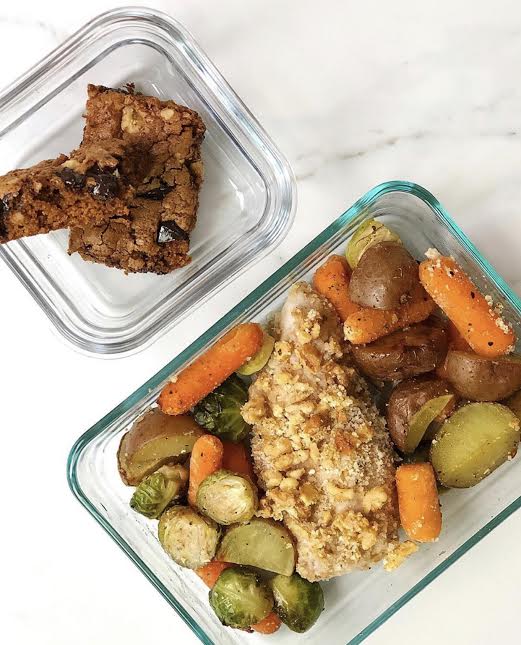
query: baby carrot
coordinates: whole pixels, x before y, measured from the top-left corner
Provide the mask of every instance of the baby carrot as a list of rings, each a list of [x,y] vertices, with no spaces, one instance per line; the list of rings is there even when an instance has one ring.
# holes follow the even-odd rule
[[[224,450],[222,468],[238,474],[244,475],[254,482],[255,478],[251,459],[247,448],[244,443],[235,443],[227,441],[223,441]]]
[[[281,624],[281,620],[275,612],[271,612],[269,615],[259,622],[251,626],[254,631],[259,633],[268,635],[274,633],[280,628]]]
[[[205,478],[222,468],[223,456],[223,445],[220,439],[212,435],[206,434],[198,438],[194,444],[190,458],[188,500],[190,505],[195,505],[198,488]]]
[[[435,475],[431,463],[414,463],[398,466],[396,473],[396,481],[398,497],[399,513],[402,526],[411,539],[421,542],[428,542],[436,540],[441,532],[442,520]]]
[[[457,263],[450,257],[440,256],[421,262],[419,272],[420,280],[427,291],[454,324],[463,338],[477,354],[492,358],[500,356],[513,350],[515,343],[515,335],[511,327],[492,309],[491,305]]]
[[[158,402],[160,408],[165,414],[177,415],[186,412],[223,382],[249,359],[256,354],[261,347],[264,339],[263,329],[257,323],[244,323],[233,328],[221,338],[201,356],[183,370],[174,380],[167,383],[161,392]]]
[[[213,588],[222,571],[230,567],[235,566],[232,564],[215,560],[197,569],[196,572],[197,574],[209,588]]]
[[[316,291],[325,297],[333,306],[337,312],[341,320],[345,321],[349,315],[359,310],[360,306],[352,302],[348,294],[348,290],[351,271],[347,262],[343,256],[336,255],[332,255],[316,271],[313,277],[313,285]]]
[[[353,344],[362,344],[371,342],[409,325],[423,321],[434,311],[435,304],[431,298],[425,295],[421,299],[403,305],[394,311],[368,308],[362,308],[357,312],[350,314],[344,324],[344,337]]]
[[[457,328],[452,321],[449,320],[446,329],[448,338],[448,342],[449,348],[453,350],[464,351],[470,352],[472,350],[466,340],[462,337]]]

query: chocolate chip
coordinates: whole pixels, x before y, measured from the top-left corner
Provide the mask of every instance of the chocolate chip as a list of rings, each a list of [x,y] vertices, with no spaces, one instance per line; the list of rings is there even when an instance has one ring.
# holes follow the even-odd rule
[[[93,196],[100,200],[106,200],[115,197],[119,192],[119,185],[118,178],[114,175],[112,170],[108,170],[102,169],[96,164],[89,169],[86,174],[78,173],[69,168],[65,168],[58,172],[58,174],[67,188],[78,191],[87,188]]]
[[[89,174],[89,179],[94,181],[89,181],[89,189],[93,196],[100,200],[107,200],[116,196],[119,192],[119,183],[117,177],[110,173],[101,173],[97,174]]]
[[[66,187],[72,190],[80,190],[84,188],[86,180],[86,176],[83,174],[77,173],[70,168],[65,168],[57,173],[64,183]]]
[[[102,92],[113,92],[121,94],[127,94],[131,95],[136,94],[140,94],[135,92],[135,85],[132,81],[128,83],[125,83],[123,87],[119,88],[111,88],[106,86],[100,85],[97,89]]]
[[[187,241],[189,240],[189,236],[187,232],[182,229],[175,221],[167,221],[161,223],[158,231],[157,240],[158,244],[161,244],[173,241],[181,241],[179,240]]]
[[[173,190],[173,187],[165,183],[161,182],[161,185],[158,187],[149,191],[138,193],[137,196],[145,199],[156,200],[162,200],[169,192]]]
[[[5,196],[0,199],[0,238],[7,238],[8,232],[5,218],[9,211],[8,197]]]

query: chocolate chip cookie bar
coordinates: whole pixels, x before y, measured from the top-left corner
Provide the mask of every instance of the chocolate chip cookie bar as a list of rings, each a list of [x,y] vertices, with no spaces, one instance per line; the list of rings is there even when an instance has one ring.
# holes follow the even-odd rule
[[[162,101],[157,98],[134,93],[132,87],[122,90],[90,85],[88,95],[83,145],[90,145],[114,138],[120,139],[135,150],[147,151],[150,157],[150,165],[147,174],[136,186],[136,192],[127,214],[89,225],[81,224],[71,229],[69,253],[78,252],[83,259],[101,263],[130,272],[151,272],[164,274],[189,263],[189,236],[196,223],[199,189],[204,175],[200,148],[206,128],[197,113],[172,101]]]
[[[0,244],[23,237],[35,235],[75,225],[87,225],[93,222],[105,221],[114,215],[125,216],[129,214],[129,204],[135,192],[130,182],[142,177],[148,170],[148,155],[128,153],[123,142],[110,139],[102,142],[85,144],[68,156],[62,155],[55,159],[43,161],[29,168],[11,171],[0,178]]]

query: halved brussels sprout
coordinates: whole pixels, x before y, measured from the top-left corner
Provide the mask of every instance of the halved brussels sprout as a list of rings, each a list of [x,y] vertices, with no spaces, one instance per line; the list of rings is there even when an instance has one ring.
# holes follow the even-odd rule
[[[234,374],[193,408],[193,414],[195,421],[207,431],[226,441],[240,442],[248,435],[250,428],[241,415],[241,409],[248,399],[248,389],[245,383]]]
[[[256,573],[232,566],[221,573],[216,583],[210,591],[209,596],[210,605],[223,625],[240,629],[247,629],[264,619],[272,610],[274,602],[272,593],[266,584],[262,582]]]
[[[175,499],[179,499],[187,489],[189,472],[187,467],[183,465],[178,464],[176,465],[166,465],[162,467],[154,473],[144,478],[136,489],[130,501],[131,508],[137,512],[149,518],[154,519],[158,518],[166,507],[172,503]]]
[[[291,576],[277,575],[270,582],[274,598],[276,612],[284,623],[293,631],[299,633],[304,633],[312,627],[319,617],[324,608],[324,597],[322,589],[318,582],[310,582],[295,573]]]
[[[443,425],[432,442],[430,457],[439,481],[447,487],[465,488],[470,487],[478,483],[508,459],[516,455],[520,437],[520,422],[513,412],[506,407],[496,403],[471,403],[463,406],[452,415]]]
[[[237,371],[238,374],[245,376],[249,376],[261,370],[267,363],[273,351],[275,341],[273,337],[266,333],[264,335],[263,344],[259,351],[242,366]]]
[[[158,534],[160,543],[171,558],[179,565],[192,569],[196,569],[208,563],[214,558],[219,540],[220,530],[217,524],[210,519],[202,516],[190,507],[184,506],[175,506],[166,510],[160,517]]]
[[[283,525],[266,519],[255,518],[245,524],[234,526],[228,529],[221,543],[218,553],[218,559],[222,561],[249,566],[289,576],[294,572],[296,557],[295,548],[289,532]]]
[[[219,470],[206,478],[200,485],[197,494],[197,506],[200,511],[221,525],[228,525],[248,521],[253,517],[258,505],[258,497],[256,488],[247,478],[226,470]]]
[[[154,408],[138,419],[129,432],[123,436],[118,452],[118,466],[122,480],[129,485],[138,485],[143,478],[157,470],[162,465],[185,459],[191,451],[196,439],[204,433],[191,416],[185,415],[172,416],[162,413],[158,408]]]
[[[377,243],[389,241],[394,242],[401,243],[400,237],[378,220],[372,219],[362,223],[355,232],[349,241],[346,250],[346,259],[353,270],[356,267],[364,252],[369,248]]]

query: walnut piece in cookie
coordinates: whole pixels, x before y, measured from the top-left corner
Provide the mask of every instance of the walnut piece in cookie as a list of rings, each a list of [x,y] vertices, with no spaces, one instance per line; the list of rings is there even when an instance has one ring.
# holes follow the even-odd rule
[[[135,151],[148,150],[152,161],[148,172],[136,186],[136,196],[129,211],[128,217],[101,225],[75,227],[70,234],[69,253],[78,252],[84,259],[123,269],[127,272],[144,272],[167,273],[190,262],[189,249],[189,238],[196,222],[200,187],[203,179],[203,165],[201,159],[201,145],[205,130],[204,124],[197,113],[172,101],[162,101],[154,97],[92,85],[88,87],[89,97],[87,104],[84,143],[99,142],[108,137],[118,136]]]
[[[68,156],[62,155],[55,159],[43,161],[29,168],[12,171],[0,178],[0,244],[20,238],[45,233],[70,226],[101,222],[116,214],[126,216],[129,211],[129,204],[135,193],[123,168],[127,153],[126,145],[120,140],[110,139],[105,141],[80,147]],[[141,160],[141,165],[146,168],[147,155]],[[132,172],[137,174],[137,170],[132,167]]]

